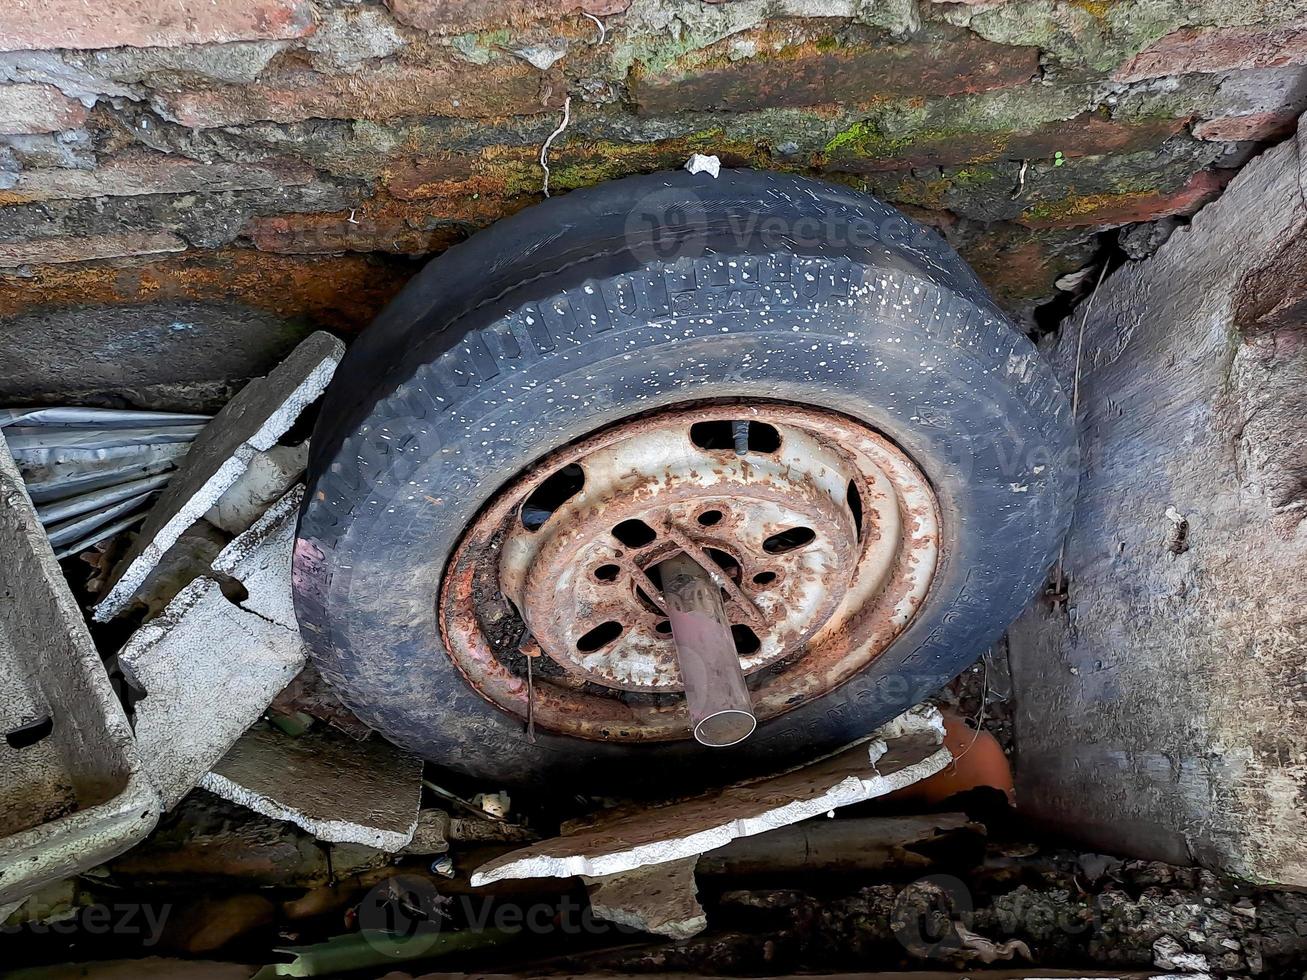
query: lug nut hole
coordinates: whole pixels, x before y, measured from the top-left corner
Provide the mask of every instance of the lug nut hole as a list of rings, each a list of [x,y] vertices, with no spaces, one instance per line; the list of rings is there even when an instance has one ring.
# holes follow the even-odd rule
[[[616,640],[623,632],[623,625],[614,621],[608,621],[598,625],[579,638],[576,645],[579,652],[585,653],[597,651]]]
[[[543,526],[556,510],[583,489],[585,481],[584,470],[573,462],[564,466],[542,482],[523,504],[520,513],[520,519],[525,529],[533,531]]]
[[[851,480],[848,485],[846,500],[854,522],[857,539],[862,540],[863,509],[861,495],[855,482]]]
[[[618,524],[612,528],[612,534],[622,543],[628,547],[635,549],[641,548],[653,542],[657,537],[656,531],[643,521],[636,519],[629,519]]]
[[[705,552],[709,558],[722,569],[724,573],[734,580],[739,581],[742,571],[740,564],[731,554],[715,548],[706,548]]]
[[[699,448],[711,451],[733,451],[738,452],[742,449],[752,453],[774,453],[780,449],[781,437],[779,431],[768,423],[750,420],[739,423],[742,428],[737,428],[737,422],[730,420],[714,420],[694,423],[690,429],[690,440]]]
[[[712,526],[717,524],[722,520],[724,515],[720,510],[712,509],[703,512],[698,516],[697,520],[700,525],[707,526]]]
[[[655,629],[657,633],[666,635],[671,633],[671,626],[669,620],[662,620],[655,624]]]
[[[745,624],[732,625],[731,630],[735,645],[737,654],[744,657],[755,652],[761,647],[761,641],[753,630]]]
[[[610,582],[615,580],[618,576],[620,572],[620,566],[613,564],[605,564],[597,567],[594,571],[595,578],[602,582]]]
[[[779,532],[768,537],[763,543],[763,550],[770,554],[781,554],[801,548],[814,540],[816,535],[812,529],[807,527],[794,527]]]
[[[770,571],[765,571],[755,574],[752,580],[756,585],[765,586],[775,581],[777,577],[777,573]]]

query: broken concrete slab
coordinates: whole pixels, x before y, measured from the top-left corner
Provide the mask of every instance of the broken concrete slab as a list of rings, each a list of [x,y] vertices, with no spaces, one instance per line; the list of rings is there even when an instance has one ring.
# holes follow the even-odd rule
[[[245,733],[199,783],[202,788],[272,818],[291,822],[325,842],[361,844],[396,853],[412,842],[418,821],[423,763],[376,736],[360,743],[323,725],[295,738],[262,724]]]
[[[597,918],[643,931],[676,939],[690,938],[707,928],[706,913],[698,900],[695,868],[698,858],[694,856],[597,878],[585,877],[591,911]]]
[[[471,879],[474,887],[509,878],[588,876],[599,877],[698,855],[734,840],[792,824],[833,809],[889,793],[943,769],[952,757],[943,744],[943,724],[938,710],[921,706],[900,716],[864,741],[812,764],[771,777],[736,784],[680,802],[628,811],[607,818],[599,814],[591,826],[510,853],[479,867]]]
[[[1301,790],[1307,782],[1307,719],[1301,685],[1307,602],[1307,428],[1302,424],[1307,386],[1307,205],[1307,128],[1249,163],[1226,190],[1147,260],[1124,265],[1102,283],[1091,308],[1068,319],[1049,355],[1066,386],[1079,376],[1080,425],[1086,463],[1065,555],[1066,596],[1031,609],[1010,631],[1020,807],[1043,825],[1100,850],[1215,869],[1257,881],[1307,886],[1307,817]]]
[[[133,545],[117,569],[111,589],[93,611],[96,619],[104,623],[125,610],[149,573],[182,533],[210,509],[247,469],[256,453],[271,449],[307,407],[320,396],[331,379],[345,348],[341,342],[325,332],[316,332],[299,344],[292,353],[266,376],[251,382],[236,395],[201,432],[158,502],[154,505]]]
[[[128,680],[147,695],[136,705],[136,736],[148,771],[167,809],[179,802],[258,718],[270,702],[304,665],[305,653],[298,633],[233,604],[214,580],[200,579],[185,588],[160,616],[135,633],[119,657]]]
[[[274,698],[302,669],[307,657],[292,611],[289,567],[299,495],[298,487],[218,555],[214,568],[239,582],[246,594],[239,604],[228,598],[217,580],[198,578],[179,593],[160,616],[143,626],[128,641],[118,657],[125,675],[145,696],[136,704],[136,738],[148,772],[167,809],[177,804],[260,717]]]
[[[52,551],[4,438],[0,436],[0,653],[0,728],[6,736],[0,743],[0,905],[10,905],[50,882],[73,875],[119,854],[148,834],[159,818],[159,800],[146,777],[124,712],[112,688],[100,657]]]

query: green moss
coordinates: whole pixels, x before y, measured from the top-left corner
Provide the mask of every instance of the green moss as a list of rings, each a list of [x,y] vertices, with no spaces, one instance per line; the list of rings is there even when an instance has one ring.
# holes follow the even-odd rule
[[[450,41],[451,45],[468,60],[478,64],[487,64],[494,56],[497,50],[509,44],[512,35],[506,28],[492,31],[470,33],[454,36]]]
[[[1008,134],[1000,131],[981,132],[941,129],[922,129],[900,134],[885,134],[873,123],[864,121],[850,126],[828,141],[824,148],[828,160],[837,163],[861,160],[880,161],[911,157],[915,154],[928,160],[932,151],[948,151],[956,159],[966,159],[978,162],[999,158],[1007,144]],[[978,167],[960,171],[959,182],[967,183],[973,179],[992,179],[992,172]]]
[[[824,149],[827,154],[835,155],[862,156],[867,155],[867,146],[879,139],[880,135],[871,122],[859,120],[838,133],[827,142]]]
[[[1114,209],[1142,202],[1157,195],[1155,191],[1133,191],[1119,194],[1098,194],[1072,195],[1058,200],[1041,202],[1030,207],[1022,215],[1023,219],[1038,222],[1063,220],[1068,218],[1088,216],[1110,208]]]
[[[984,167],[971,167],[955,171],[952,175],[952,180],[955,185],[966,188],[972,188],[989,184],[1000,176],[994,171]]]

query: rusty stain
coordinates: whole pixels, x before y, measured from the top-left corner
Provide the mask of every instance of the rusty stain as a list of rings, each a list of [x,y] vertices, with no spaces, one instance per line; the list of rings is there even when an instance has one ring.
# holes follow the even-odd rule
[[[208,252],[176,255],[165,259],[129,259],[66,265],[35,266],[30,276],[0,281],[0,317],[16,316],[36,308],[53,309],[94,304],[119,305],[173,299],[237,303],[288,318],[304,317],[319,326],[343,333],[355,333],[372,320],[402,286],[413,270],[401,263],[384,263],[360,256],[323,256],[303,257],[262,253],[249,249],[229,248]]]

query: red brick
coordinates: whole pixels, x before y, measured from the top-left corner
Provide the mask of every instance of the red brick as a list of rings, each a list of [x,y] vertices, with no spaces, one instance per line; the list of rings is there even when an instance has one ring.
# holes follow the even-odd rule
[[[809,43],[780,57],[764,57],[705,68],[673,69],[653,74],[634,74],[632,92],[641,114],[672,113],[689,110],[742,111],[784,106],[803,106],[836,103],[864,104],[887,97],[952,95],[979,92],[1028,82],[1038,69],[1037,48],[996,44],[974,36],[955,41],[890,43],[870,47],[823,50]]]
[[[43,169],[20,172],[12,189],[0,192],[0,205],[56,200],[202,192],[213,193],[297,186],[311,182],[315,173],[312,167],[299,161],[279,158],[252,163],[205,163],[185,158],[146,151],[129,151],[104,162],[95,170]]]
[[[300,37],[313,32],[317,22],[310,0],[107,0],[98,4],[84,0],[10,0],[0,7],[0,50],[40,50],[56,48],[165,47],[189,44]]]
[[[1297,124],[1297,116],[1289,113],[1264,112],[1205,120],[1194,125],[1193,135],[1202,140],[1223,142],[1264,141],[1279,139],[1294,132]]]
[[[452,182],[468,181],[478,172],[481,157],[475,155],[461,154],[455,155],[399,159],[388,164],[385,170],[385,186],[392,195],[403,200],[416,200],[431,197],[430,188],[441,188]]]
[[[499,28],[545,20],[555,20],[584,12],[601,17],[625,11],[632,0],[385,0],[396,19],[411,26],[438,33],[460,33],[488,28]]]
[[[1023,213],[1017,220],[1020,224],[1033,228],[1111,227],[1132,223],[1155,220],[1169,215],[1192,214],[1219,195],[1232,175],[1231,171],[1203,171],[1196,174],[1180,189],[1168,194],[1152,191],[1105,195],[1090,195],[1041,204]]]
[[[387,119],[404,116],[490,117],[532,114],[551,110],[562,102],[561,85],[555,87],[549,106],[542,99],[543,74],[522,61],[493,67],[471,66],[416,67],[388,64],[358,75],[330,76],[310,71],[299,71],[251,84],[157,94],[155,100],[160,111],[184,125],[198,129],[265,121],[289,123],[310,119]]]
[[[1170,75],[1194,73],[1215,73],[1236,70],[1267,68],[1307,63],[1307,27],[1306,26],[1216,28],[1186,27],[1164,36],[1117,69],[1114,78],[1126,82]]]
[[[1085,113],[1071,119],[1051,122],[1029,132],[1002,130],[983,132],[957,131],[947,136],[908,141],[898,146],[864,149],[849,145],[845,153],[835,150],[829,161],[830,169],[846,172],[875,172],[930,166],[952,166],[986,162],[1000,159],[1023,160],[1052,159],[1058,152],[1065,158],[1132,152],[1154,148],[1186,127],[1185,119],[1154,119],[1139,121],[1114,120],[1098,113]]]
[[[78,102],[65,96],[54,86],[42,84],[18,84],[14,85],[0,85],[0,135],[42,134],[76,128],[82,125],[87,117],[87,110]]]
[[[76,238],[72,237],[51,238],[18,243],[0,244],[0,268],[13,268],[21,266],[72,263],[101,259],[184,251],[188,246],[183,240],[169,233],[126,232]]]

